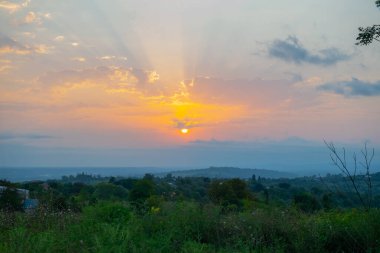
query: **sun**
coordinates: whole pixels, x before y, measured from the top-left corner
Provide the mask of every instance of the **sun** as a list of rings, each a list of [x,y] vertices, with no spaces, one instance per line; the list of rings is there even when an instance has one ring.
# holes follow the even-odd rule
[[[185,128],[183,128],[179,131],[183,134],[187,134],[189,131],[189,129]]]

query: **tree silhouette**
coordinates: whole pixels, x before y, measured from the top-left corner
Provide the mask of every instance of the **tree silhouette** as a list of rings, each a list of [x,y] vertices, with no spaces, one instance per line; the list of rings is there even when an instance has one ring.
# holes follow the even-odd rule
[[[15,188],[7,187],[0,195],[0,210],[11,211],[21,211],[22,209],[22,199]]]
[[[216,180],[211,183],[208,192],[209,197],[214,203],[219,204],[224,206],[233,205],[240,206],[242,205],[241,201],[244,199],[248,199],[252,198],[251,194],[248,189],[246,182],[240,179],[236,178],[234,179],[226,180],[222,181]]]
[[[351,185],[362,206],[363,206],[366,211],[370,210],[372,206],[373,194],[373,188],[371,176],[371,166],[375,153],[373,148],[368,151],[367,143],[365,143],[364,147],[361,151],[362,159],[361,163],[354,152],[353,156],[353,170],[349,170],[349,165],[346,158],[346,152],[345,148],[342,149],[342,153],[339,153],[333,142],[327,143],[325,140],[325,143],[330,152],[330,157],[335,167],[337,167],[343,175],[347,178]],[[364,169],[364,173],[362,175],[358,175],[359,165]],[[362,188],[365,188],[364,193]]]
[[[363,27],[358,27],[359,33],[356,39],[358,42],[355,44],[358,45],[366,45],[371,44],[374,40],[378,42],[380,42],[380,25],[371,25],[373,26]],[[378,0],[375,2],[377,7],[380,7],[380,0]]]

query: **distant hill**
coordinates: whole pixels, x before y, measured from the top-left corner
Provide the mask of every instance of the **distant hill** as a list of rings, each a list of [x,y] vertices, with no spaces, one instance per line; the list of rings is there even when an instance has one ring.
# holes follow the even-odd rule
[[[275,171],[271,170],[259,169],[246,169],[231,167],[208,167],[210,168],[202,169],[185,170],[177,171],[173,171],[165,173],[160,173],[156,176],[163,176],[169,173],[173,176],[178,177],[198,177],[221,178],[243,178],[241,179],[251,178],[253,174],[257,177],[272,178],[274,179],[279,178],[293,178],[297,176],[291,173]]]
[[[61,167],[47,167],[41,168],[35,167],[24,168],[0,167],[0,179],[5,179],[9,180],[13,182],[20,182],[36,180],[44,180],[59,179],[63,176],[75,175],[79,174],[84,173],[88,175],[99,175],[103,177],[111,176],[118,177],[143,177],[147,173],[153,174],[160,173],[167,173],[172,169],[153,167],[67,167],[69,168]]]

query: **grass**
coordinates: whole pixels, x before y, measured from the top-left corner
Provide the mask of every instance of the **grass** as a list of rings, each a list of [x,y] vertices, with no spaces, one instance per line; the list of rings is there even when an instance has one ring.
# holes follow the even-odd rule
[[[82,213],[61,212],[57,213],[50,213],[43,210],[39,210],[33,214],[15,213],[17,214],[0,213],[1,232],[0,237],[0,252],[36,252],[40,253],[47,252],[311,252],[380,252],[380,211],[375,209],[370,212],[355,210],[321,212],[310,214],[306,214],[293,209],[282,209],[278,208],[245,210],[238,212],[225,212],[219,207],[212,204],[203,205],[193,202],[163,202],[161,206],[150,210],[142,214],[124,202],[103,202],[85,208]]]

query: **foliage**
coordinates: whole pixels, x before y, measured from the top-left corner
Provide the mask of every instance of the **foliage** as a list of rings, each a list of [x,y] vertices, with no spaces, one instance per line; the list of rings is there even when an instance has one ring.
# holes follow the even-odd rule
[[[129,196],[129,200],[133,202],[142,202],[149,198],[151,194],[152,194],[154,190],[154,186],[151,180],[145,179],[143,179],[136,182],[135,182],[130,192]]]
[[[144,214],[136,214],[127,204],[120,202],[106,202],[86,207],[81,214],[74,214],[69,212],[59,213],[47,213],[41,210],[31,215],[20,213],[16,215],[11,223],[3,222],[10,217],[0,212],[0,222],[3,231],[0,235],[0,252],[157,252],[378,252],[380,248],[380,210],[373,209],[369,213],[355,210],[321,212],[310,214],[301,213],[294,209],[284,209],[271,207],[235,212],[223,213],[220,206],[212,204],[204,205],[190,201],[183,202],[163,202],[158,212],[148,212]]]
[[[116,185],[109,183],[100,183],[95,186],[95,190],[93,194],[96,198],[104,200],[111,199],[126,199],[128,195],[128,193],[126,189],[121,186]]]
[[[304,193],[300,194],[298,194],[294,196],[294,204],[301,210],[305,212],[313,212],[318,210],[322,208],[321,207],[318,201],[315,197],[310,194]]]
[[[148,174],[144,179],[98,178],[100,183],[81,184],[63,181],[54,181],[33,183],[29,182],[22,183],[16,187],[30,189],[32,195],[39,199],[42,204],[32,213],[0,211],[0,252],[194,252],[364,252],[380,252],[380,210],[376,207],[380,199],[380,173],[371,174],[374,195],[373,206],[368,212],[361,209],[360,201],[350,191],[338,193],[328,189],[334,186],[344,189],[345,177],[338,175],[324,177],[322,183],[318,177],[309,177],[289,179],[274,179],[260,178],[260,180],[222,179],[170,177],[159,178]]]
[[[3,210],[10,212],[23,210],[22,209],[22,199],[19,195],[16,189],[11,187],[7,187],[6,189],[1,192],[0,199],[0,209]]]
[[[103,203],[99,203],[98,205],[94,206],[89,206],[85,208],[84,207],[83,213],[87,220],[92,222],[99,223],[103,222],[108,223],[112,223],[119,224],[125,222],[130,218],[131,212],[127,206],[121,203],[115,202],[117,203],[109,203],[105,202]]]
[[[356,39],[358,42],[355,44],[358,45],[366,45],[371,44],[374,40],[378,42],[380,42],[380,25],[371,25],[373,26],[363,27],[358,27],[359,33]],[[375,3],[377,7],[380,7],[380,1],[378,0]]]
[[[248,190],[247,185],[244,180],[238,179],[230,179],[232,180],[218,181],[213,181],[210,185],[208,192],[211,200],[215,203],[224,206],[236,205],[238,207],[242,206],[242,200],[252,198],[251,194]]]

